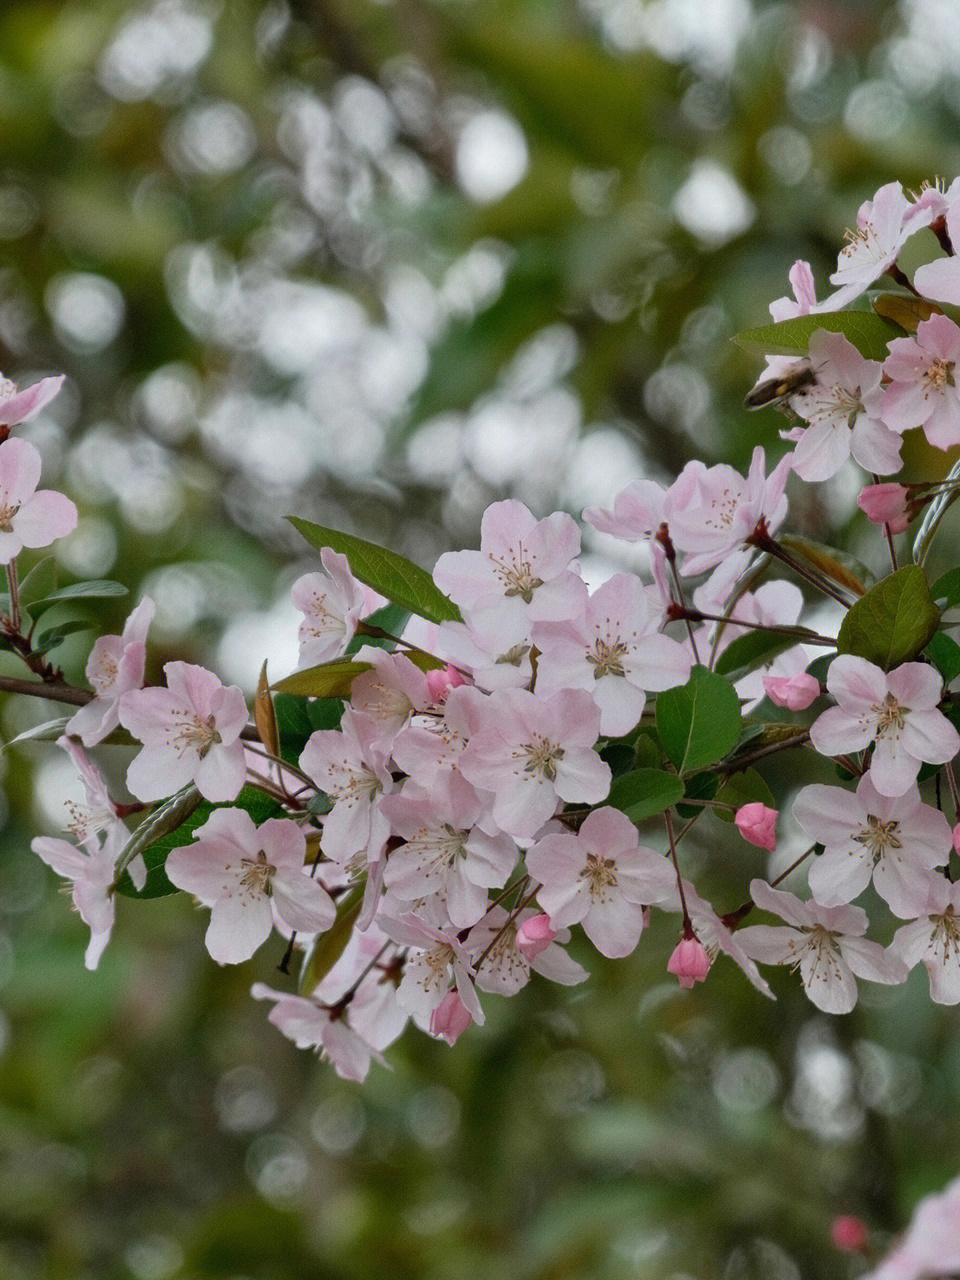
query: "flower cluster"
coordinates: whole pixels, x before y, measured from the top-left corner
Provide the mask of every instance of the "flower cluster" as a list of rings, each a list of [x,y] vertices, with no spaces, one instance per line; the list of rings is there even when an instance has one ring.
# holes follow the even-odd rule
[[[586,980],[587,942],[605,958],[631,955],[656,912],[673,918],[673,949],[662,965],[685,988],[704,982],[722,954],[764,995],[773,995],[758,965],[797,968],[809,999],[831,1014],[854,1008],[858,980],[896,985],[922,963],[934,1002],[960,1003],[960,885],[950,878],[960,799],[951,763],[960,751],[951,681],[960,674],[960,653],[940,613],[960,601],[960,579],[930,585],[922,564],[958,478],[880,483],[900,471],[903,433],[920,429],[939,450],[960,444],[960,328],[943,307],[960,301],[959,184],[908,197],[893,183],[864,205],[832,279],[838,290],[819,303],[807,264],[790,271],[795,297],[774,302],[767,350],[779,350],[747,402],[776,405],[790,416],[785,454],[772,466],[758,446],[747,471],[690,460],[670,486],[634,479],[608,509],[589,508],[582,518],[597,535],[647,546],[650,577],[618,572],[591,588],[580,569],[581,527],[566,513],[539,518],[518,500],[496,501],[483,516],[479,549],[442,554],[431,576],[389,551],[295,521],[319,552],[319,568],[296,581],[291,596],[302,617],[298,671],[258,693],[253,724],[243,693],[201,666],[169,661],[162,686],[143,687],[151,601],[141,600],[121,633],[96,641],[86,670],[91,690],[70,689],[33,646],[28,603],[17,598],[16,554],[69,533],[77,514],[66,498],[37,490],[40,458],[18,438],[0,444],[0,557],[9,565],[9,612],[0,621],[11,646],[41,679],[36,692],[80,705],[60,740],[83,774],[89,805],[71,816],[72,840],[37,838],[33,849],[73,885],[74,902],[92,932],[86,963],[96,965],[112,927],[117,894],[185,890],[209,913],[206,947],[219,964],[244,962],[277,930],[302,961],[298,991],[253,987],[282,1034],[329,1057],[340,1074],[359,1080],[409,1023],[450,1044],[484,1017],[484,996],[516,994],[532,976],[569,986]],[[862,579],[830,552],[785,534],[789,484],[820,482],[855,464],[870,474],[859,500],[891,569],[878,583]],[[732,818],[749,872],[715,905],[683,873],[688,831]],[[801,787],[786,818],[754,765],[790,749],[823,778]],[[125,803],[112,799],[85,750],[133,739]],[[906,240],[922,231],[947,252],[907,279],[896,262]],[[780,876],[763,876],[765,854],[781,857],[785,825],[810,845]],[[843,624],[829,636],[802,622],[822,596]],[[900,567],[895,539],[925,509],[912,560]],[[11,393],[0,407],[4,423],[44,397]],[[809,897],[776,887],[791,873],[806,874]],[[159,838],[181,831],[164,863]],[[866,294],[886,274],[892,293]]]

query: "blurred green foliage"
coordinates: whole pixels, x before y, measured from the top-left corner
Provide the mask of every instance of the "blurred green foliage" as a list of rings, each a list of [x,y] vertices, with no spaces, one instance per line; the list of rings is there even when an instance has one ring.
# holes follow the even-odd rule
[[[777,446],[777,417],[740,408],[757,363],[729,338],[761,322],[799,255],[824,279],[859,202],[892,177],[909,186],[960,171],[960,55],[952,5],[930,0],[750,4],[748,0],[278,0],[7,0],[0,8],[0,368],[19,379],[63,367],[69,388],[30,433],[84,517],[60,555],[66,577],[115,576],[160,604],[152,661],[200,657],[247,681],[288,619],[279,602],[308,551],[281,517],[288,512],[365,535],[428,564],[442,547],[471,540],[486,502],[512,492],[540,508],[603,499],[637,471],[668,475],[692,455],[744,464],[756,442]],[[861,1212],[879,1234],[895,1230],[918,1195],[956,1172],[960,1078],[956,1013],[929,1005],[920,973],[904,988],[866,993],[855,1016],[816,1018],[791,974],[773,974],[778,1003],[767,1003],[721,961],[704,990],[682,994],[663,971],[670,925],[660,921],[632,960],[610,965],[584,952],[592,983],[570,992],[535,983],[512,1002],[489,1000],[489,1023],[452,1050],[412,1034],[356,1089],[281,1039],[246,994],[253,979],[274,980],[280,945],[238,971],[216,971],[202,951],[202,921],[182,897],[120,904],[117,934],[96,976],[82,969],[83,930],[28,847],[31,833],[56,821],[64,775],[50,748],[31,746],[6,754],[0,880],[0,1275],[11,1280],[581,1279],[840,1280],[856,1269],[828,1246],[833,1214]],[[717,826],[685,855],[724,908],[736,906],[761,859]],[[793,527],[823,538],[843,490],[798,494]],[[0,719],[5,739],[48,713],[7,698]],[[69,636],[55,657],[79,679],[90,637]],[[781,803],[803,770],[794,761],[768,779]],[[950,463],[917,449],[907,466],[927,478]],[[90,605],[91,624],[114,629],[123,612]],[[864,560],[881,551],[840,530]]]

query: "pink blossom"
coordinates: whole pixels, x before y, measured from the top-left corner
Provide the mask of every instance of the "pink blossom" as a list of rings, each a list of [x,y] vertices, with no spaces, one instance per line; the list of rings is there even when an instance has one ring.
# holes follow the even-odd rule
[[[295,606],[304,616],[299,628],[299,666],[305,667],[337,659],[345,654],[365,607],[364,592],[352,574],[346,557],[324,547],[319,554],[323,572],[312,572],[298,578],[291,589],[291,598]]]
[[[611,777],[609,766],[592,749],[599,735],[600,712],[590,697],[580,690],[565,690],[544,698],[520,689],[491,694],[477,712],[477,728],[460,757],[459,768],[471,784],[492,794],[492,816],[499,829],[519,839],[530,839],[555,812],[559,802],[597,804],[608,793]]]
[[[859,208],[856,231],[851,233],[849,242],[840,253],[837,269],[830,277],[831,283],[840,286],[851,286],[855,292],[848,296],[847,301],[867,288],[894,265],[904,242],[923,223],[906,219],[911,206],[904,194],[900,183],[896,182],[881,187],[872,200],[866,202]]]
[[[527,686],[532,678],[530,626],[529,620],[519,614],[503,619],[494,612],[471,617],[468,624],[451,622],[442,624],[439,630],[436,653],[462,670],[467,671],[476,685],[491,692],[508,688],[521,688]]]
[[[110,795],[102,773],[77,740],[63,735],[56,742],[67,754],[77,770],[84,792],[84,803],[69,801],[67,807],[69,818],[67,828],[78,843],[101,840],[110,847],[116,857],[130,838],[130,832],[120,816],[120,808]],[[141,856],[129,865],[128,869],[137,889],[144,887],[146,869]]]
[[[636,828],[622,812],[606,807],[592,811],[584,820],[577,834],[548,834],[529,850],[526,860],[528,872],[542,883],[536,894],[553,927],[564,927],[581,922],[585,932],[601,953],[615,959],[629,954],[635,949],[643,930],[643,904],[663,901],[675,885],[674,874],[663,857],[638,843]]]
[[[941,1192],[924,1197],[917,1206],[907,1230],[892,1251],[862,1280],[930,1280],[934,1277],[953,1276],[960,1267],[960,1179],[955,1179]]]
[[[764,675],[761,680],[766,694],[775,705],[794,711],[806,709],[820,696],[821,688],[819,681],[807,672],[789,676]]]
[[[912,518],[908,504],[908,491],[903,485],[893,482],[875,484],[864,487],[858,496],[857,505],[873,523],[888,525],[891,533],[898,534],[906,530]]]
[[[409,726],[398,734],[392,748],[393,759],[397,766],[422,788],[431,788],[439,775],[456,767],[466,743],[479,724],[481,711],[485,705],[485,698],[478,688],[468,685],[449,690],[441,716],[430,714],[414,716]]]
[[[119,725],[119,703],[124,694],[141,688],[144,677],[147,633],[155,613],[155,603],[146,596],[128,617],[121,635],[110,635],[97,638],[86,665],[86,676],[96,695],[94,699],[79,709],[67,724],[67,732],[80,738],[88,748],[103,741]]]
[[[92,932],[85,954],[86,969],[95,969],[109,940],[115,917],[115,901],[111,888],[114,878],[117,852],[109,843],[101,845],[93,836],[75,846],[62,838],[38,837],[31,842],[31,849],[59,875],[70,881],[73,905]]]
[[[358,661],[370,663],[373,668],[356,677],[351,687],[350,706],[369,723],[371,744],[387,754],[398,733],[408,725],[414,712],[429,706],[432,700],[426,676],[404,653],[388,651],[365,645],[357,654]]]
[[[954,849],[958,852],[960,852],[960,823],[957,823],[952,830],[952,837]]]
[[[323,886],[305,873],[306,841],[302,830],[293,820],[269,819],[258,828],[246,811],[234,808],[215,809],[206,823],[196,829],[196,842],[171,850],[164,867],[170,881],[212,909],[205,943],[212,958],[219,964],[237,964],[249,958],[268,937],[277,918],[290,928],[309,935],[331,928],[337,911]]]
[[[803,595],[795,584],[778,580],[763,583],[756,591],[746,591],[737,599],[732,611],[734,618],[763,627],[793,626],[798,622],[803,606]],[[769,675],[790,678],[803,672],[811,660],[810,652],[803,645],[793,645],[736,681],[735,688],[744,705],[744,714],[750,713],[762,700],[765,691],[764,676]],[[719,640],[713,653],[717,658],[738,636],[749,633],[749,627],[728,622],[719,628]],[[699,603],[704,593],[697,591],[694,596],[697,608],[706,608]],[[715,608],[709,607],[706,612],[718,612]]]
[[[127,783],[133,794],[143,801],[161,800],[193,781],[204,797],[214,802],[231,801],[239,794],[245,777],[244,750],[240,735],[249,718],[242,691],[236,686],[224,687],[217,677],[201,666],[177,661],[164,665],[167,687],[127,691],[119,701],[119,720],[144,747],[128,768]]]
[[[901,467],[900,438],[882,421],[881,363],[867,359],[841,334],[818,329],[810,338],[809,351],[817,382],[790,397],[790,407],[809,424],[800,434],[792,462],[793,470],[805,481],[822,481],[836,474],[851,456],[868,471],[883,474],[895,473]]]
[[[922,426],[930,443],[945,451],[960,442],[960,399],[955,380],[955,371],[960,355],[960,328],[946,316],[937,314],[919,324],[916,336],[895,339],[889,343],[889,354],[882,368],[891,381],[883,393],[882,415],[884,421],[893,431],[901,432]]]
[[[458,687],[466,683],[466,678],[453,666],[448,663],[443,668],[428,670],[425,674],[430,697],[434,703],[439,704],[444,701],[450,689]]]
[[[667,971],[677,977],[682,988],[691,989],[695,983],[705,981],[712,963],[710,955],[695,936],[681,938],[667,962]]]
[[[530,621],[563,620],[580,615],[586,595],[586,585],[570,567],[580,550],[580,532],[574,520],[566,514],[557,513],[538,521],[521,501],[507,500],[489,505],[481,522],[481,550],[444,553],[438,560],[433,575],[437,585],[469,615],[493,613],[497,620],[527,617]]]
[[[711,963],[722,953],[732,960],[741,970],[756,990],[768,998],[774,998],[769,985],[760,973],[755,963],[746,952],[726,920],[719,915],[710,903],[700,896],[693,884],[689,880],[683,879],[683,901],[675,884],[669,897],[660,904],[660,909],[676,913],[686,907],[694,935],[703,947]]]
[[[281,992],[257,982],[250,990],[254,999],[275,1001],[274,1006],[268,1016],[270,1022],[299,1048],[316,1048],[331,1062],[337,1074],[345,1079],[362,1082],[367,1075],[372,1057],[382,1062],[380,1057],[348,1024],[337,1007],[328,1007],[313,999]]]
[[[42,379],[21,391],[13,381],[0,376],[0,427],[12,427],[29,420],[49,404],[59,392],[65,379],[65,374]]]
[[[644,710],[647,691],[658,691],[687,683],[693,659],[675,639],[659,634],[664,614],[638,578],[630,574],[616,574],[598,588],[588,600],[583,618],[566,623],[534,625],[533,640],[540,653],[538,661],[538,690],[545,695],[565,689],[581,689],[590,695],[600,711],[600,733],[619,738],[637,725]]]
[[[960,264],[953,255],[936,259],[917,268],[914,274],[914,283],[917,290],[925,297],[953,305],[960,303]],[[948,206],[944,211],[946,231],[954,247],[960,244],[960,208],[957,204],[955,195],[951,198],[951,194],[957,190],[956,179],[946,194],[945,202]]]
[[[32,444],[19,438],[10,438],[0,443],[0,563],[8,564],[25,548],[42,548],[69,534],[76,527],[78,516],[76,505],[61,493],[50,490],[37,490],[41,469],[41,455]]]
[[[864,1252],[869,1248],[870,1236],[867,1226],[860,1218],[850,1215],[839,1215],[831,1224],[831,1241],[835,1248],[843,1252],[853,1253]]]
[[[347,1023],[372,1049],[381,1052],[396,1040],[406,1027],[409,1015],[400,1007],[396,997],[396,986],[388,970],[393,961],[382,949],[391,943],[375,923],[366,929],[354,928],[340,958],[317,986],[308,993],[313,999],[329,1006],[336,1005],[350,993],[345,1015]]]
[[[960,882],[954,884],[941,874],[931,871],[926,877],[921,905],[915,912],[917,919],[897,929],[891,944],[891,951],[902,959],[910,968],[921,962],[928,971],[931,999],[938,1004],[953,1005],[960,1003]]]
[[[900,959],[876,943],[864,938],[868,923],[866,912],[855,906],[824,907],[813,901],[803,902],[793,894],[771,888],[765,881],[756,879],[751,884],[751,894],[757,906],[786,920],[786,926],[755,925],[740,929],[737,936],[747,954],[761,963],[799,967],[804,987],[810,1000],[824,1012],[837,1014],[852,1011],[857,999],[856,977],[888,984],[898,984],[905,980],[908,970]]]
[[[737,810],[734,820],[738,830],[745,840],[759,847],[772,851],[776,849],[776,826],[778,811],[758,802],[752,802],[742,806]]]
[[[670,532],[676,547],[686,553],[682,567],[683,574],[694,575],[709,571],[742,545],[763,517],[770,532],[776,532],[788,512],[785,486],[790,470],[789,454],[766,476],[764,450],[758,446],[754,451],[749,472],[746,478],[730,466],[720,464],[708,468],[698,460],[687,463],[670,490],[672,513]]]
[[[439,777],[429,793],[411,785],[381,801],[380,810],[404,842],[389,854],[382,882],[399,899],[414,901],[434,893],[441,893],[452,923],[460,929],[475,924],[486,908],[488,888],[502,886],[519,859],[516,843],[503,833],[488,835],[476,825],[483,807],[473,788],[457,773],[449,772]]]
[[[668,491],[654,481],[638,479],[631,482],[616,497],[611,511],[595,506],[585,508],[582,514],[585,522],[600,532],[622,540],[633,542],[653,539],[662,523],[669,523],[671,506]]]
[[[530,916],[517,929],[516,944],[519,951],[528,961],[532,961],[558,937],[558,931],[553,928],[549,918],[545,913]]]
[[[898,917],[906,918],[918,915],[926,898],[929,871],[948,862],[951,845],[950,827],[941,811],[922,803],[916,784],[894,799],[879,794],[868,775],[863,776],[854,793],[840,787],[815,784],[801,789],[794,804],[794,815],[808,836],[825,847],[808,872],[810,888],[817,901],[826,906],[835,906],[855,900],[866,888],[872,877],[876,889]]]
[[[436,1038],[442,1038],[452,1047],[459,1038],[472,1024],[473,1018],[456,990],[451,990],[446,994],[441,1002],[432,1012],[429,1026],[430,1034]]]
[[[850,284],[821,300],[817,301],[815,281],[809,262],[797,259],[787,275],[793,291],[793,298],[783,297],[770,303],[769,310],[774,321],[778,322],[810,314],[836,311],[844,307],[863,291],[858,284]]]
[[[501,905],[491,908],[468,935],[465,945],[477,969],[476,983],[479,989],[509,997],[515,995],[529,980],[532,971],[559,985],[572,986],[585,981],[589,975],[585,969],[568,955],[563,945],[570,940],[569,929],[553,929],[535,922],[549,919],[530,908],[523,910],[513,919]],[[527,940],[532,932],[535,940],[533,945]]]
[[[870,764],[870,776],[879,793],[888,796],[904,795],[915,781],[923,761],[943,765],[960,751],[960,735],[937,707],[942,693],[942,678],[932,666],[915,662],[904,663],[888,674],[865,659],[841,654],[830,664],[826,686],[839,705],[822,712],[811,728],[811,743],[822,755],[833,756],[864,750],[872,741],[875,745]]]
[[[348,708],[344,711],[339,730],[318,730],[309,737],[300,759],[300,766],[334,802],[323,824],[323,849],[326,856],[344,865],[359,855],[364,862],[374,862],[382,851],[390,832],[389,824],[379,809],[379,798],[393,787],[384,754],[375,746],[373,725],[365,718]]]
[[[474,987],[471,961],[456,932],[432,926],[411,912],[397,919],[383,916],[377,921],[384,933],[400,946],[408,948],[403,976],[397,990],[397,997],[401,1007],[407,1011],[421,1027],[429,1027],[434,1010],[441,1004],[452,984],[475,1023],[483,1025],[485,1017]]]

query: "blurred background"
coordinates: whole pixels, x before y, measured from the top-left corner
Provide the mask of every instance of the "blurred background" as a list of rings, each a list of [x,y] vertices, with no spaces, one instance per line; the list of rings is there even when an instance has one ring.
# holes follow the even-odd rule
[[[960,171],[960,24],[955,0],[766,3],[757,0],[7,0],[0,7],[0,369],[21,382],[66,369],[66,391],[25,432],[44,453],[45,478],[78,501],[80,526],[57,550],[64,577],[115,577],[159,604],[151,660],[200,659],[249,688],[265,655],[278,676],[296,659],[289,582],[313,562],[281,517],[292,512],[387,543],[429,566],[443,548],[473,543],[485,504],[515,494],[539,511],[608,501],[635,474],[667,479],[692,455],[744,465],[757,442],[779,450],[777,414],[740,409],[759,364],[729,342],[738,329],[763,322],[794,258],[809,258],[822,285],[860,201],[893,177],[909,187]],[[583,950],[593,981],[570,992],[536,982],[514,1001],[488,999],[489,1024],[450,1050],[411,1033],[359,1088],[285,1042],[246,995],[254,978],[277,982],[278,945],[238,969],[219,972],[202,951],[203,921],[183,898],[121,903],[115,938],[95,976],[82,968],[84,930],[29,847],[31,834],[60,825],[69,772],[53,748],[25,747],[0,756],[0,1273],[7,1280],[521,1280],[828,1280],[856,1275],[859,1264],[831,1250],[828,1224],[839,1211],[863,1214],[880,1240],[960,1165],[960,1051],[956,1013],[929,1005],[922,971],[903,989],[868,988],[854,1016],[819,1018],[790,974],[773,973],[779,1003],[767,1003],[721,961],[704,990],[683,994],[663,970],[674,926],[664,921],[630,961],[610,965]],[[717,823],[685,857],[724,910],[737,905],[762,855],[732,844]],[[794,495],[793,526],[823,538],[859,486],[851,470],[830,485]],[[629,550],[591,537],[584,562],[593,578],[631,562]],[[0,707],[5,740],[54,709],[8,698]],[[93,635],[73,635],[54,655],[77,681]],[[832,532],[869,562],[882,546],[842,527]],[[770,779],[781,802],[802,777],[793,759]],[[953,459],[916,453],[907,465],[931,478]],[[101,609],[91,624],[116,631],[125,611]]]

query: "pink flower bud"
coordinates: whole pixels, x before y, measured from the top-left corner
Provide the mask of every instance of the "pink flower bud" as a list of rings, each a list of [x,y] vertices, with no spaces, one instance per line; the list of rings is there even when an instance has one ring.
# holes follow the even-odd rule
[[[853,1253],[864,1252],[869,1244],[869,1230],[860,1218],[850,1215],[842,1215],[833,1220],[831,1227],[831,1239],[835,1248],[844,1252]]]
[[[432,1012],[430,1022],[430,1034],[437,1038],[443,1038],[450,1046],[454,1045],[461,1034],[471,1025],[472,1017],[456,990],[451,990]]]
[[[517,930],[516,941],[517,948],[528,961],[532,961],[553,942],[558,932],[551,927],[549,916],[545,914],[539,914],[526,920]]]
[[[444,702],[450,688],[455,688],[466,683],[465,678],[456,668],[449,664],[441,669],[432,669],[426,672],[426,679],[431,698],[436,703]]]
[[[960,822],[953,829],[952,835],[953,841],[953,848],[960,854]]]
[[[737,811],[734,821],[743,838],[752,844],[773,851],[776,847],[776,836],[775,829],[779,811],[770,808],[759,802],[752,802],[743,806]]]
[[[910,523],[911,516],[908,507],[908,490],[898,483],[879,483],[864,487],[858,498],[858,505],[873,523],[889,525],[891,533],[899,533],[904,531]]]
[[[698,939],[693,937],[682,938],[668,960],[667,971],[675,975],[683,988],[689,989],[697,982],[704,981],[710,969],[711,961],[707,952]]]
[[[813,675],[802,673],[791,676],[763,676],[762,681],[766,694],[775,705],[796,711],[805,709],[811,705],[821,693],[820,683]]]

